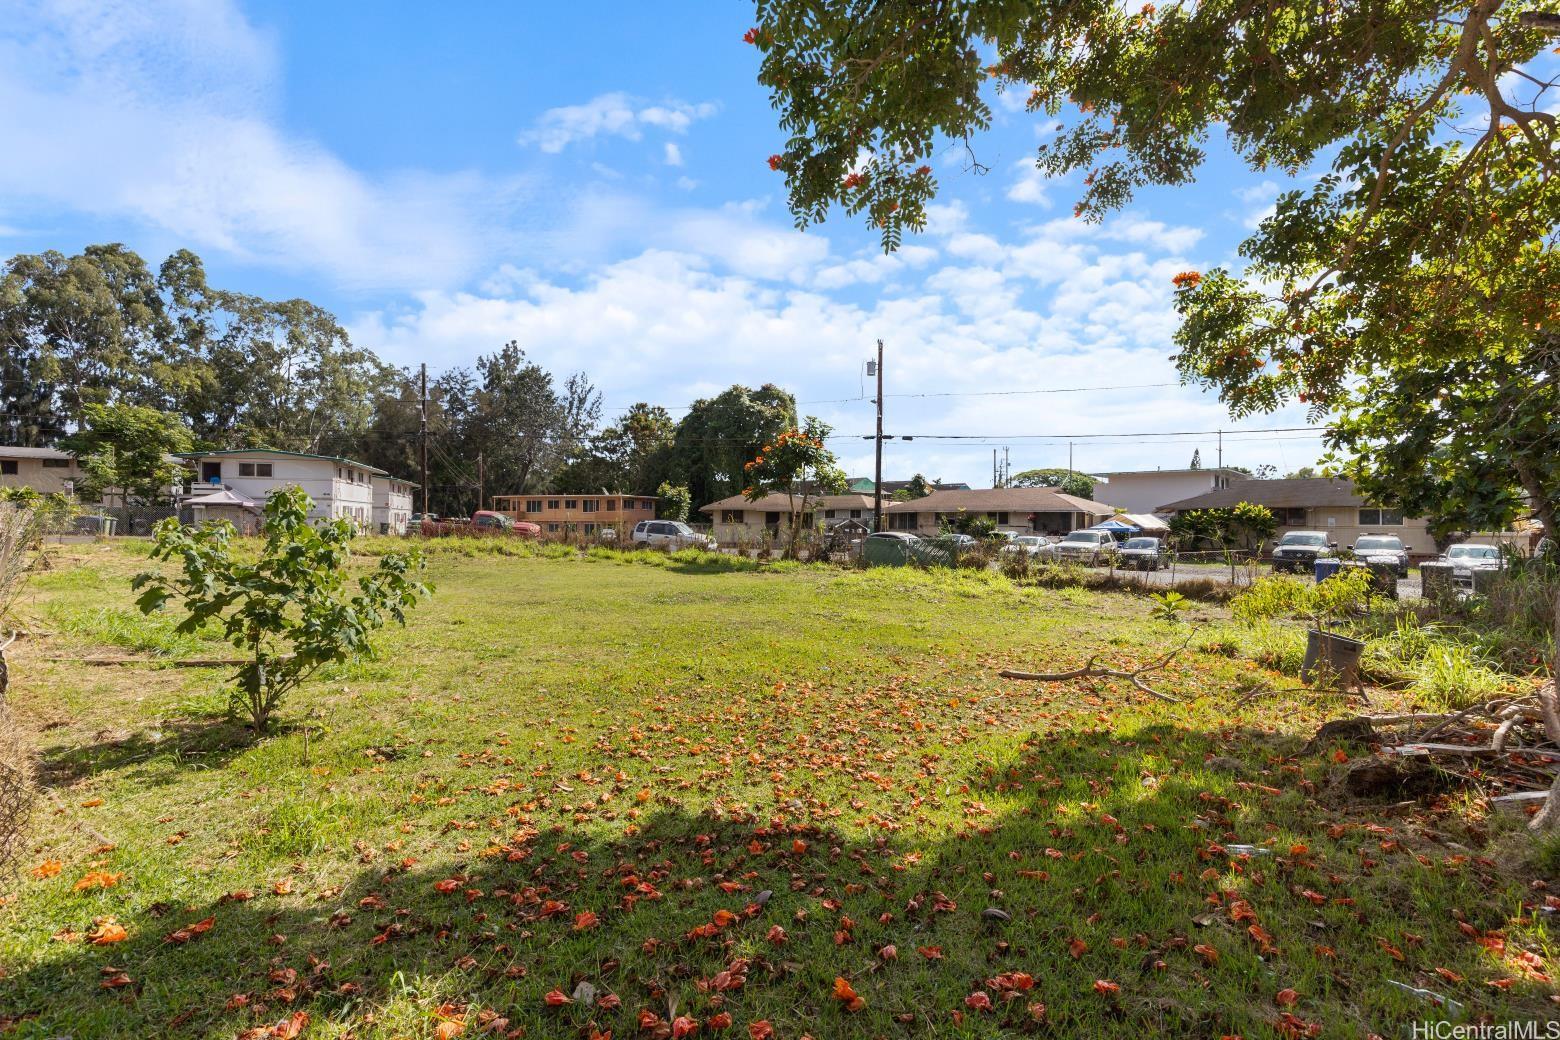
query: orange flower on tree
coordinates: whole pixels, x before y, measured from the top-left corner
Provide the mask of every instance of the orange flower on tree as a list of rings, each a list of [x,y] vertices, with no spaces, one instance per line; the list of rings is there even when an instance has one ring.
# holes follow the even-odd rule
[[[1172,281],[1176,288],[1180,289],[1187,288],[1195,288],[1203,278],[1198,271],[1183,271],[1174,276]]]

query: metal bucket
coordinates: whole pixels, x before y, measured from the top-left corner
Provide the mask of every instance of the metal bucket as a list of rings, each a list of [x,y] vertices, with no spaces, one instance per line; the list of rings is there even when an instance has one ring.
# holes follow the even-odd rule
[[[1302,682],[1310,683],[1314,674],[1324,683],[1329,683],[1340,688],[1352,688],[1359,685],[1359,666],[1366,643],[1347,637],[1312,629],[1307,632],[1307,646],[1300,674]]]

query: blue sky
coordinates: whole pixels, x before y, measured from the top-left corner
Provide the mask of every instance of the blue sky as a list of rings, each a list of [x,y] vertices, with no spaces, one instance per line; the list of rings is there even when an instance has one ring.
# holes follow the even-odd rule
[[[961,149],[933,160],[944,190],[929,231],[886,258],[866,229],[842,214],[801,234],[793,229],[780,179],[764,162],[783,142],[766,94],[755,83],[758,54],[740,40],[752,11],[731,1],[664,5],[241,3],[218,0],[0,2],[0,255],[122,240],[155,264],[180,246],[202,254],[215,284],[267,295],[306,297],[334,310],[358,341],[396,364],[460,365],[512,338],[556,374],[585,370],[602,389],[608,415],[640,399],[680,408],[731,383],[779,382],[840,435],[833,445],[851,472],[869,472],[871,412],[862,365],[879,336],[887,342],[887,431],[919,438],[886,448],[885,474],[990,483],[992,447],[1008,448],[1013,469],[1066,464],[1070,438],[1079,469],[1183,467],[1197,448],[1211,466],[1217,437],[1137,438],[1117,434],[1304,426],[1295,410],[1233,423],[1213,397],[1173,385],[1171,276],[1228,262],[1279,189],[1279,178],[1252,174],[1217,149],[1197,186],[1150,192],[1101,226],[1071,218],[1076,185],[1038,179],[1033,151],[1055,124],[996,97],[996,126],[976,146],[988,175],[966,173]],[[1317,457],[1315,434],[1225,434],[1225,462],[1293,469]]]

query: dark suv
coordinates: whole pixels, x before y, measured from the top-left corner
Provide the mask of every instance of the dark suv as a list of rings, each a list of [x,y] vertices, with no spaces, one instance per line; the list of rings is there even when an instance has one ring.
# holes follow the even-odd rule
[[[1275,546],[1272,565],[1274,572],[1309,571],[1319,556],[1329,555],[1336,543],[1330,541],[1325,533],[1318,532],[1299,531],[1286,533]]]

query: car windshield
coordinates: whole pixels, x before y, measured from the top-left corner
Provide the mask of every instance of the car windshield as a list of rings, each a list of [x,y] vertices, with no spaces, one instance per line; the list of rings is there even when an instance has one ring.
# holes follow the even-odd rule
[[[1494,559],[1498,557],[1498,550],[1495,546],[1473,545],[1459,545],[1451,547],[1447,556],[1452,559]]]
[[[1134,538],[1127,540],[1124,544],[1124,548],[1131,549],[1155,549],[1159,546],[1157,539],[1151,538]]]
[[[1098,543],[1100,536],[1098,532],[1080,531],[1076,531],[1067,535],[1064,540],[1068,542],[1089,543]]]
[[[1285,535],[1278,544],[1282,546],[1323,546],[1327,544],[1325,535],[1317,533],[1291,533]]]
[[[669,525],[675,533],[686,536],[694,534],[693,530],[685,523],[679,522],[671,522]]]
[[[1025,535],[1014,538],[1015,544],[1027,545],[1038,545],[1044,543],[1044,539],[1038,536],[1030,535]]]
[[[1383,550],[1398,551],[1402,549],[1402,542],[1397,537],[1361,537],[1355,542],[1355,551]]]

